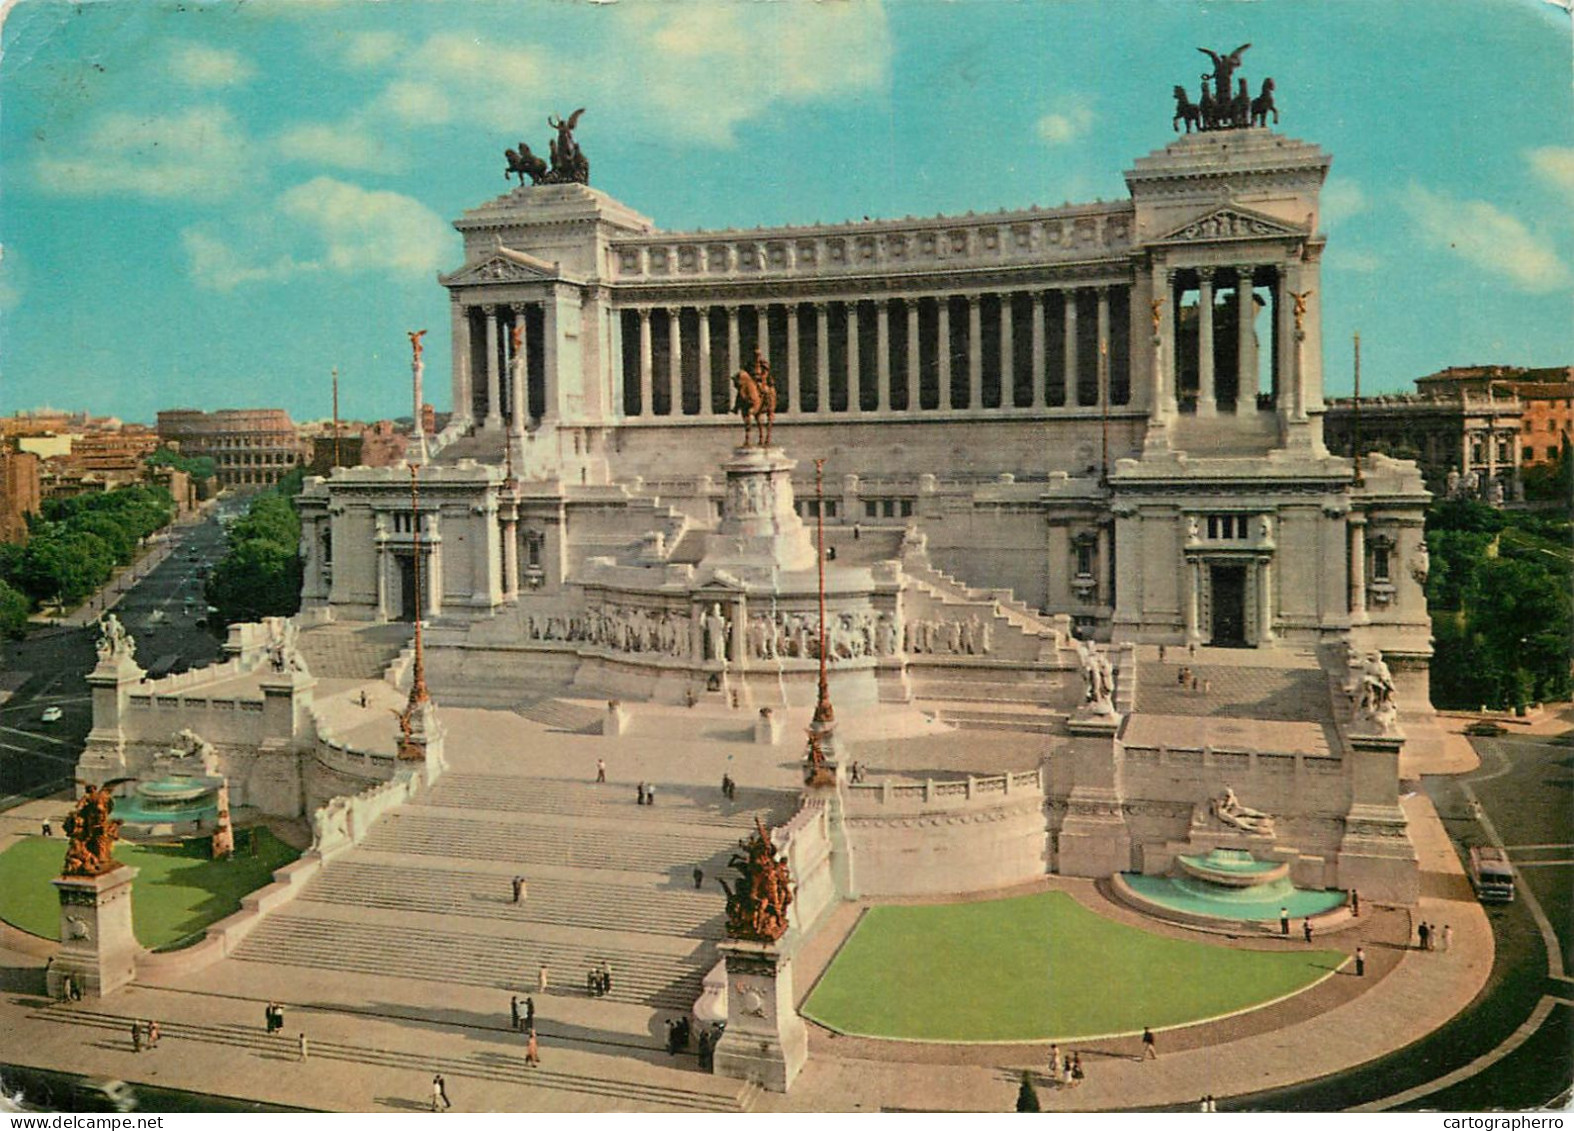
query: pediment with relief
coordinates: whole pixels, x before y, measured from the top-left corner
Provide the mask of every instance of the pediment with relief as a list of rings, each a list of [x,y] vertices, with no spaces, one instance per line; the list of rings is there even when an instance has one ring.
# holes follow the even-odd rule
[[[500,247],[482,259],[441,278],[441,283],[446,286],[481,285],[492,283],[526,283],[560,278],[561,273],[557,264],[548,262],[522,252]]]
[[[1308,233],[1305,228],[1289,225],[1262,215],[1232,208],[1221,208],[1191,221],[1153,242],[1158,243],[1192,243],[1201,241],[1287,237],[1305,237]]]

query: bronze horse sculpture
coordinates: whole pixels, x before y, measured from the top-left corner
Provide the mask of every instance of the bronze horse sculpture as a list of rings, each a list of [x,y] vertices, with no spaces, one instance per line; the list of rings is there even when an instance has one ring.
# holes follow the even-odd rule
[[[1176,111],[1171,125],[1176,132],[1180,132],[1180,125],[1184,120],[1187,134],[1195,129],[1201,130],[1204,126],[1201,108],[1190,101],[1184,88],[1177,84],[1174,88],[1174,95],[1176,102]],[[1207,89],[1204,85],[1204,97],[1207,98]]]
[[[746,369],[740,369],[733,379],[736,393],[732,409],[742,417],[744,429],[743,447],[750,444],[750,423],[754,424],[758,437],[758,445],[765,448],[770,442],[777,397],[769,365],[757,348],[753,375]]]
[[[517,175],[521,186],[525,183],[525,177],[529,176],[532,184],[540,184],[548,172],[548,165],[543,159],[533,153],[527,143],[520,141],[518,151],[506,148],[505,155],[508,164],[505,173],[505,179]]]
[[[1253,126],[1267,126],[1267,116],[1271,113],[1275,124],[1279,123],[1279,113],[1274,103],[1273,94],[1275,87],[1274,81],[1271,77],[1264,80],[1261,94],[1251,101],[1250,114],[1250,121]]]

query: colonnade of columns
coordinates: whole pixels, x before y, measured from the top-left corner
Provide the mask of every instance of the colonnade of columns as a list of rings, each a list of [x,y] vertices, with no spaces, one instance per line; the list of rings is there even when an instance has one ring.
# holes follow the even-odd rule
[[[1155,345],[1161,352],[1165,387],[1154,400],[1154,412],[1195,411],[1199,416],[1253,412],[1259,407],[1278,407],[1280,397],[1289,396],[1284,406],[1298,409],[1306,400],[1295,358],[1290,296],[1299,283],[1299,266],[1289,265],[1176,268],[1155,272],[1154,288],[1166,297]],[[1260,402],[1260,363],[1255,288],[1266,287],[1273,310],[1269,325],[1273,383],[1266,401]],[[1219,293],[1230,290],[1235,339],[1226,356],[1233,352],[1233,371],[1220,375],[1216,361],[1223,345],[1215,332]],[[1189,357],[1179,354],[1184,296],[1196,293],[1195,354]],[[1233,389],[1233,396],[1222,387],[1221,375]],[[1182,380],[1194,374],[1195,384]]]
[[[552,414],[555,359],[552,347],[553,304],[521,302],[473,305],[456,302],[451,304],[455,362],[455,406],[468,408],[472,417],[485,427],[523,433],[531,419]]]
[[[779,414],[814,416],[993,409],[1039,409],[1127,404],[1130,399],[1129,287],[1105,286],[891,298],[772,303],[690,304],[633,307],[623,310],[623,405],[625,417],[723,415],[729,410],[732,374],[752,366],[756,347],[771,364],[776,381]],[[1079,332],[1079,306],[1086,304],[1095,314],[1095,327]],[[712,325],[725,321],[724,348],[718,352]],[[1050,357],[1049,338],[1060,340],[1059,357]],[[953,304],[966,315],[958,321]]]

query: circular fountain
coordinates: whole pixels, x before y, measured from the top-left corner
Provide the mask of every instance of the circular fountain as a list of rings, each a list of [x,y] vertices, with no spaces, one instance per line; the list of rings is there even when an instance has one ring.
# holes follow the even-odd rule
[[[127,839],[156,839],[191,836],[217,823],[220,792],[226,781],[221,777],[167,776],[137,783],[131,796],[116,799],[114,816],[123,822],[122,835]]]
[[[1310,918],[1323,927],[1330,925],[1328,914],[1345,907],[1347,893],[1337,890],[1312,890],[1295,887],[1290,878],[1288,861],[1258,860],[1249,849],[1215,848],[1203,855],[1176,855],[1174,874],[1159,876],[1123,872],[1112,879],[1113,887],[1125,902],[1156,917],[1212,929],[1253,930],[1276,926],[1283,911],[1295,919]]]

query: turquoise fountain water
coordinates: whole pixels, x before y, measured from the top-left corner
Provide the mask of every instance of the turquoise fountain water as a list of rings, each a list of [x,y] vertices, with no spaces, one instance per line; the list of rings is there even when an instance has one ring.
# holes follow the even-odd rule
[[[145,827],[182,825],[202,821],[216,821],[218,808],[218,791],[223,779],[203,777],[184,777],[173,776],[136,784],[134,796],[115,799],[114,816],[129,826]],[[127,830],[135,834],[137,828]]]
[[[1287,863],[1256,860],[1248,850],[1216,849],[1203,856],[1177,856],[1182,875],[1158,876],[1124,873],[1121,878],[1132,893],[1146,901],[1184,914],[1229,920],[1265,921],[1277,919],[1284,908],[1293,919],[1315,916],[1343,905],[1346,893],[1340,891],[1297,889],[1289,879]]]

